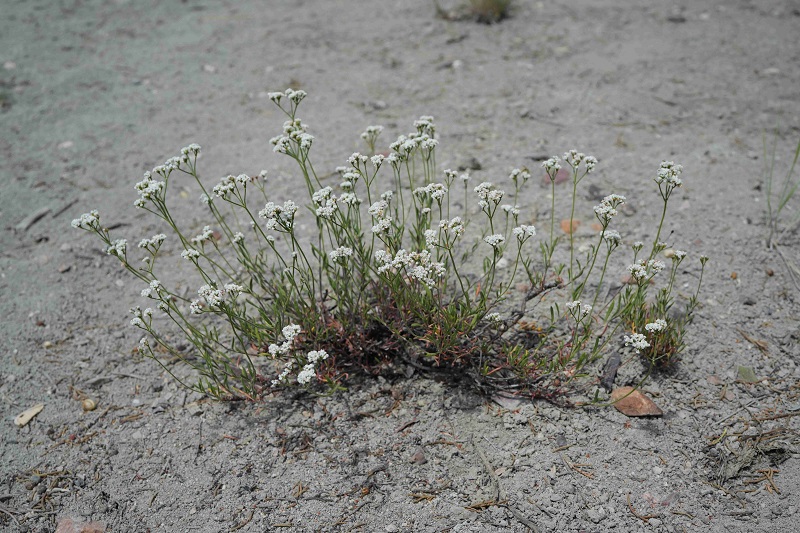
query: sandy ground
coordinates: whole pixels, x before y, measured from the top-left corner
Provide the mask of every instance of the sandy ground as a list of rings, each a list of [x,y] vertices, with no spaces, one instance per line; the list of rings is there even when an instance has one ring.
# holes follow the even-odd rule
[[[3,1],[0,19],[0,222],[0,334],[0,530],[9,531],[68,531],[67,518],[117,531],[523,531],[794,531],[800,517],[798,447],[800,305],[784,261],[765,245],[762,133],[777,128],[778,169],[786,169],[800,133],[800,5],[795,0],[643,3],[631,1],[516,2],[510,19],[492,26],[437,19],[428,0],[355,2],[271,1]],[[219,175],[270,169],[276,196],[295,189],[298,178],[267,143],[283,121],[265,93],[290,86],[308,91],[301,116],[312,125],[316,165],[330,171],[361,145],[357,135],[369,124],[383,124],[387,143],[424,113],[437,116],[442,169],[479,161],[478,179],[502,181],[510,169],[574,147],[601,159],[590,191],[625,193],[633,207],[617,228],[646,240],[658,214],[650,179],[662,158],[685,165],[685,186],[673,203],[667,230],[678,247],[712,258],[684,359],[674,374],[649,381],[644,389],[666,412],[658,419],[629,419],[613,409],[564,409],[545,403],[500,406],[470,392],[418,375],[355,384],[351,393],[323,398],[284,395],[255,405],[215,404],[179,389],[152,363],[132,353],[139,335],[127,325],[129,306],[142,305],[139,286],[98,249],[98,242],[68,227],[72,218],[96,207],[133,243],[159,228],[131,206],[139,176],[192,141],[203,145],[202,175],[212,184]],[[194,226],[198,193],[188,185],[175,210]],[[781,248],[788,262],[800,263],[800,241],[789,232]],[[38,402],[45,409],[23,429],[14,426],[13,417]],[[735,476],[719,484],[720,474],[747,451],[757,451]],[[547,190],[534,187],[527,201],[546,213]],[[622,368],[617,385],[630,384],[641,370],[634,363]],[[78,390],[100,403],[96,411],[83,413]],[[762,382],[741,382],[738,366],[751,367]]]

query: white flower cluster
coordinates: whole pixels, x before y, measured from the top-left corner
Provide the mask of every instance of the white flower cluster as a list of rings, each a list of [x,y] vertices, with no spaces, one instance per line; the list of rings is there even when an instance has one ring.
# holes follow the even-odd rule
[[[414,194],[421,198],[428,196],[433,200],[440,204],[448,190],[442,183],[431,183],[424,187],[420,187],[414,190]]]
[[[149,239],[143,239],[138,243],[138,247],[141,248],[146,249],[151,247],[155,249],[159,248],[166,238],[166,234],[158,234]]]
[[[133,317],[130,322],[130,325],[136,327],[143,329],[147,327],[144,321],[144,318],[151,319],[153,312],[151,308],[148,308],[143,311],[138,306],[129,310]]]
[[[332,218],[337,208],[337,197],[332,194],[332,187],[325,187],[317,191],[313,194],[312,199],[316,207],[316,215],[321,218]]]
[[[414,122],[414,126],[417,130],[420,135],[426,135],[432,137],[434,136],[436,128],[434,122],[434,116],[424,115]]]
[[[438,231],[431,229],[427,229],[429,230],[425,230],[424,235],[426,243],[426,247],[429,248],[433,247],[438,241]]]
[[[117,239],[112,241],[110,245],[106,250],[107,255],[113,255],[123,260],[125,257],[127,246],[127,239]]]
[[[513,233],[521,243],[529,238],[536,235],[536,231],[535,226],[531,225],[521,225],[513,229]]]
[[[236,232],[233,236],[232,239],[234,243],[240,243],[244,241],[244,234],[240,232]]]
[[[329,254],[330,259],[335,261],[341,259],[343,260],[353,255],[353,249],[345,246],[341,246],[336,249],[332,250]]]
[[[88,213],[85,213],[80,216],[80,218],[72,220],[71,225],[74,228],[89,230],[94,229],[99,229],[99,221],[100,215],[97,210],[93,210]]]
[[[651,346],[643,334],[639,333],[634,333],[630,336],[624,336],[625,345],[632,347],[638,352],[647,348]]]
[[[496,312],[488,313],[485,317],[489,322],[496,325],[501,323],[502,319],[500,313]]]
[[[673,254],[673,257],[679,262],[683,260],[686,256],[687,252],[680,250],[675,250]]]
[[[618,246],[621,242],[621,236],[618,231],[614,230],[606,230],[603,236],[604,240],[608,243],[609,246],[614,247]]]
[[[191,242],[196,245],[201,245],[205,242],[211,240],[213,237],[213,230],[208,226],[204,226],[204,227],[201,233],[191,239]]]
[[[591,305],[586,304],[582,304],[581,300],[576,300],[566,303],[567,309],[574,315],[578,315],[583,318],[589,315],[593,309]]]
[[[304,385],[309,383],[316,375],[315,364],[328,358],[328,353],[324,350],[319,350],[317,351],[311,351],[306,355],[307,363],[298,374],[297,379],[297,383]]]
[[[376,224],[372,226],[372,232],[379,235],[388,231],[391,227],[392,217],[382,217],[377,219]]]
[[[220,179],[220,183],[213,187],[212,191],[217,197],[224,198],[230,193],[236,189],[237,179],[233,175],[229,175]]]
[[[181,252],[181,257],[188,260],[193,261],[197,260],[200,256],[200,252],[195,249],[190,248]]]
[[[136,207],[141,208],[145,206],[145,200],[149,200],[154,198],[158,198],[160,192],[165,188],[165,181],[156,181],[152,179],[152,174],[149,172],[145,172],[142,180],[133,187],[139,192],[140,197],[134,204]]]
[[[587,174],[593,172],[597,163],[597,159],[592,156],[588,156],[573,149],[564,153],[563,156],[564,161],[574,169],[577,169],[580,164],[584,163]]]
[[[220,306],[224,301],[227,298],[235,299],[245,289],[241,286],[233,283],[229,283],[224,285],[222,289],[218,289],[214,285],[206,284],[202,286],[198,289],[198,293],[210,307]],[[200,301],[196,300],[191,303],[197,305],[194,307],[199,307]]]
[[[150,297],[155,290],[157,297],[163,289],[162,284],[156,278],[150,282],[148,287],[147,287],[141,291],[141,297]]]
[[[191,143],[190,145],[181,149],[181,155],[187,156],[190,154],[194,155],[195,157],[199,155],[201,149],[200,145],[195,143]]]
[[[313,143],[314,137],[307,133],[308,125],[304,124],[299,118],[285,121],[283,127],[283,134],[274,137],[270,140],[270,144],[274,145],[273,150],[278,153],[288,154],[292,155],[296,153],[292,149],[292,141],[303,151],[307,153]]]
[[[277,104],[280,104],[281,99],[285,97],[289,100],[295,105],[298,105],[307,95],[306,91],[300,90],[295,90],[288,88],[283,92],[272,92],[268,93],[268,97]]]
[[[429,250],[425,249],[418,252],[409,252],[404,249],[400,249],[393,257],[384,250],[378,250],[375,254],[375,258],[378,265],[377,273],[381,274],[391,270],[397,271],[404,269],[409,277],[417,280],[423,283],[429,288],[433,288],[436,283],[436,279],[444,276],[445,272],[444,263],[433,260]]]
[[[269,345],[268,350],[270,354],[273,358],[283,355],[287,355],[290,351],[295,340],[301,332],[301,329],[299,325],[289,324],[282,329],[282,334],[285,339],[283,343],[279,345],[274,343]]]
[[[667,327],[667,322],[663,319],[658,319],[653,322],[646,324],[645,327],[646,331],[653,333],[664,331]]]
[[[487,201],[491,201],[496,205],[500,203],[505,193],[501,190],[494,189],[492,182],[483,182],[474,188],[474,191],[478,196],[480,200],[479,205],[484,208],[488,205]]]
[[[604,198],[599,205],[593,207],[596,216],[603,226],[607,226],[613,217],[618,213],[616,208],[625,203],[626,199],[623,195],[613,194]]]
[[[559,156],[554,156],[542,162],[542,166],[550,177],[552,180],[556,173],[561,169],[560,160]]]
[[[282,206],[276,204],[272,202],[268,202],[262,210],[258,212],[259,217],[266,220],[266,226],[268,230],[274,229],[280,225],[286,229],[292,229],[295,214],[298,209],[297,205],[291,200],[287,200]]]
[[[377,125],[368,126],[365,131],[361,134],[361,138],[369,142],[370,140],[374,141],[380,134],[384,130],[383,126]]]
[[[527,169],[523,169],[515,168],[510,173],[509,177],[512,181],[517,182],[520,178],[525,182],[530,178],[530,174]]]
[[[484,241],[495,249],[502,245],[506,240],[504,236],[500,234],[495,234],[484,237]]]
[[[655,275],[662,271],[667,266],[661,260],[652,260],[652,259],[645,262],[645,260],[639,260],[637,263],[629,265],[627,269],[633,278],[639,281],[646,279],[650,275]]]
[[[515,205],[505,204],[500,207],[506,212],[506,213],[512,215],[515,219],[519,216],[520,212],[519,206]]]
[[[463,235],[465,227],[460,217],[455,217],[449,220],[445,219],[441,220],[439,224],[440,230],[451,233],[456,237]]]
[[[676,164],[671,161],[663,161],[660,166],[655,181],[660,185],[665,182],[669,187],[673,188],[682,186],[682,181],[679,176],[681,175],[683,169],[682,165]]]

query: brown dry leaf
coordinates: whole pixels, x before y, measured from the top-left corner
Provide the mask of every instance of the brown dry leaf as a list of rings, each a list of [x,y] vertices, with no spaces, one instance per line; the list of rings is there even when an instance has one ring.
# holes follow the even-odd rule
[[[715,375],[709,375],[706,379],[709,384],[714,385],[721,385],[724,383],[722,379]]]
[[[568,234],[574,233],[580,225],[580,220],[571,219],[565,219],[560,222],[560,226],[563,231]]]
[[[595,222],[591,224],[591,229],[594,231],[601,232],[603,228],[604,227],[600,224]]]
[[[14,420],[15,425],[21,428],[28,424],[37,414],[43,410],[44,404],[40,403],[35,405],[19,414]]]
[[[627,416],[632,417],[655,416],[662,416],[663,412],[655,403],[639,390],[635,390],[632,386],[616,388],[611,394],[611,399],[615,408]]]

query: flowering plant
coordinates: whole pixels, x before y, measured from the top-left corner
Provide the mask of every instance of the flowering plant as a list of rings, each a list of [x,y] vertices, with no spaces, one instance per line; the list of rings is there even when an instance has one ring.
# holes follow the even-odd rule
[[[680,184],[681,167],[665,161],[655,178],[663,201],[662,217],[648,256],[638,257],[644,245],[634,242],[629,285],[603,292],[612,254],[623,246],[623,237],[609,226],[626,197],[610,194],[593,210],[602,230],[581,260],[571,226],[567,253],[555,231],[555,183],[563,160],[553,156],[542,164],[552,188],[549,235],[536,246],[537,228],[526,222],[517,203],[532,174],[527,168],[515,169],[508,176],[514,187],[513,203],[504,204],[505,191],[488,181],[471,188],[469,174],[437,169],[434,118],[425,116],[414,122],[414,131],[395,140],[384,153],[375,149],[383,128],[371,125],[362,135],[368,154],[353,153],[336,173],[339,183],[324,184],[310,160],[314,138],[296,113],[307,93],[290,89],[268,95],[287,116],[282,133],[270,140],[275,152],[295,159],[309,196],[304,203],[266,193],[267,172],[224,176],[209,192],[198,174],[199,145],[189,145],[134,185],[140,196],[133,205],[158,217],[176,237],[183,261],[197,273],[199,289],[193,299],[161,284],[154,270],[167,237],[161,233],[138,243],[144,254],[141,267],[131,262],[126,239],[113,239],[94,210],[73,221],[73,226],[97,234],[111,254],[146,285],[142,293],[193,346],[192,354],[178,348],[172,336],[156,325],[152,308],[133,308],[131,324],[144,331],[138,350],[158,362],[185,386],[219,398],[255,398],[280,387],[321,383],[337,388],[356,369],[372,371],[400,359],[417,368],[441,367],[466,370],[484,386],[543,394],[578,375],[587,364],[599,358],[626,331],[625,341],[654,364],[667,364],[683,347],[683,333],[695,309],[700,283],[680,318],[670,319],[674,281],[686,253],[674,250],[667,279],[652,297],[655,278],[667,266],[658,259],[667,246],[659,240],[670,195]],[[202,192],[201,201],[213,222],[192,238],[175,221],[167,206],[169,183],[183,175],[192,178]],[[571,149],[562,157],[572,182],[571,222],[574,216],[579,182],[595,170],[598,160]],[[170,354],[196,371],[196,383],[176,374],[161,361],[160,354]],[[312,232],[303,233],[298,222],[302,218],[311,222]],[[564,313],[557,302],[567,300]]]

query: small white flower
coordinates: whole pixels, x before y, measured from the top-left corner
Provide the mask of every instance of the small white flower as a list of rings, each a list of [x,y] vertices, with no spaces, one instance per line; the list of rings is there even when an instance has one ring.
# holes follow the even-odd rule
[[[208,226],[204,226],[202,233],[192,238],[191,242],[196,245],[201,244],[212,239],[213,235],[213,230]]]
[[[490,235],[484,238],[485,242],[494,248],[498,248],[500,246],[505,242],[505,237],[500,234],[493,234],[495,235]]]
[[[194,260],[200,257],[201,253],[194,249],[186,249],[181,253],[181,257],[188,260]]]
[[[240,232],[236,232],[233,236],[233,238],[232,239],[234,243],[239,243],[243,242],[244,238],[244,234]]]
[[[424,232],[424,234],[426,245],[428,248],[432,247],[437,242],[438,238],[438,234],[435,230],[429,229]]]
[[[330,259],[335,261],[340,259],[344,259],[353,255],[353,249],[345,246],[341,246],[336,249],[329,252]]]
[[[659,332],[665,330],[667,327],[667,322],[663,319],[658,319],[653,322],[646,324],[645,327],[646,330],[651,333]]]
[[[542,163],[542,166],[551,177],[553,177],[557,171],[561,169],[560,160],[559,156],[553,156]]]
[[[290,324],[282,328],[282,334],[287,342],[291,343],[299,335],[301,331],[301,326],[294,324]]]
[[[145,324],[142,320],[142,319],[138,317],[133,317],[130,322],[131,326],[137,327],[142,329],[146,328]]]
[[[196,299],[191,301],[190,306],[190,313],[193,314],[201,314],[202,312],[202,301],[198,299]]]
[[[518,217],[520,213],[520,210],[518,206],[514,205],[513,206],[509,204],[505,204],[500,207],[507,213],[515,217]]]
[[[643,265],[639,264],[630,264],[627,268],[632,277],[638,281],[644,280],[647,276],[647,269]]]
[[[618,246],[621,242],[621,237],[619,233],[615,230],[606,230],[603,236],[604,240],[611,246]]]
[[[632,347],[638,352],[647,348],[651,346],[643,334],[635,333],[630,336],[624,336],[625,345]]]
[[[681,261],[686,257],[687,253],[687,252],[680,250],[675,250],[673,256],[674,257],[675,257],[677,261]]]
[[[490,322],[496,324],[502,323],[502,319],[500,313],[496,312],[492,312],[492,313],[487,314],[485,318]]]
[[[100,216],[98,210],[93,210],[88,213],[83,214],[77,219],[72,220],[71,225],[74,228],[86,229],[86,230],[98,228],[99,226],[99,220]]]
[[[666,266],[665,263],[659,260],[650,260],[647,262],[647,266],[652,272],[657,273],[661,272]]]
[[[581,304],[581,300],[574,300],[576,301],[571,301],[567,303],[566,304],[567,309],[571,311],[575,311],[575,310],[580,308]]]
[[[513,229],[513,233],[517,238],[521,242],[527,239],[536,235],[536,231],[534,225],[521,225]]]
[[[123,260],[125,257],[127,246],[127,240],[123,239],[115,239],[107,249],[106,253],[110,255],[114,255]]]
[[[307,354],[307,358],[308,362],[313,364],[328,358],[328,353],[324,350],[319,350],[317,351],[311,351]]]
[[[376,234],[381,234],[389,230],[391,226],[392,218],[390,217],[378,218],[376,225],[375,223],[372,228],[372,232]]]
[[[683,169],[682,165],[677,165],[671,161],[663,161],[661,164],[656,177],[654,180],[660,185],[665,182],[669,188],[682,187],[682,181],[679,176],[681,175]]]
[[[297,382],[303,385],[307,384],[316,376],[316,372],[313,364],[309,363],[310,364],[305,365],[303,369],[298,373],[297,378]]]

